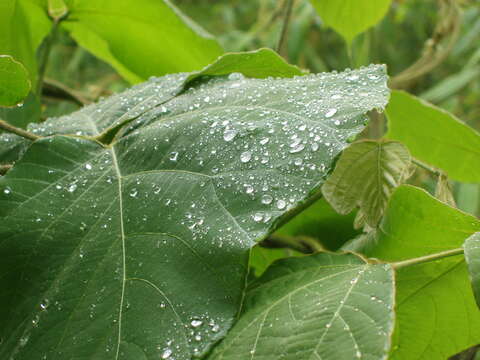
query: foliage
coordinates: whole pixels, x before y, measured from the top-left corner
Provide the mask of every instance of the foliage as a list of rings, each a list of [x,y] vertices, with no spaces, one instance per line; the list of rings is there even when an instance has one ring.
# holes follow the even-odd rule
[[[468,0],[410,1],[224,0],[128,1],[7,0],[0,4],[0,162],[0,316],[0,359],[258,359],[363,359],[472,360],[480,342],[479,280],[480,186],[480,118],[478,76],[480,29],[480,5]]]

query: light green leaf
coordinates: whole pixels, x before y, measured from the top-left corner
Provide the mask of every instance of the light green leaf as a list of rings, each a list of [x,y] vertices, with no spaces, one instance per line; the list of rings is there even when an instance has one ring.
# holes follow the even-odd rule
[[[23,101],[23,100],[28,94],[31,87],[31,83],[29,79],[28,73],[24,66],[10,56],[6,55],[0,55],[0,106],[13,106]]]
[[[469,272],[474,294],[478,305],[480,308],[480,231],[471,236],[465,241],[464,248],[465,256],[467,263]]]
[[[419,360],[442,360],[480,342],[480,315],[471,292],[466,267],[462,255],[437,261],[398,269],[397,274],[397,319],[391,359],[396,360],[412,359]],[[388,261],[400,261],[461,247],[466,237],[480,230],[480,221],[437,200],[421,189],[405,185],[398,188],[392,196],[384,218],[380,226],[376,247],[367,249],[366,255]]]
[[[270,265],[276,260],[290,257],[295,256],[301,256],[305,255],[297,251],[291,249],[281,248],[276,249],[272,248],[268,248],[261,246],[258,244],[251,249],[249,261],[249,265],[254,271],[254,275],[257,277],[261,276]]]
[[[248,52],[231,53],[227,53],[219,57],[214,63],[207,66],[203,69],[188,76],[184,86],[186,86],[194,80],[202,76],[210,76],[227,75],[236,72],[240,73],[247,77],[259,78],[276,77],[290,77],[304,75],[304,72],[296,66],[288,64],[283,58],[271,49],[265,48]]]
[[[331,27],[343,36],[349,45],[355,36],[363,32],[369,28],[377,24],[386,14],[390,6],[391,0],[311,0],[313,5],[326,25]]]
[[[473,129],[459,120],[455,116],[420,99],[401,91],[393,91],[386,113],[388,118],[389,130],[386,136],[387,138],[400,141],[408,147],[412,156],[441,169],[447,172],[449,178],[465,182],[480,182],[480,135]]]
[[[352,211],[357,205],[360,209],[362,219],[371,227],[376,227],[381,218],[386,207],[389,196],[394,189],[408,178],[411,158],[407,148],[398,142],[365,140],[353,144],[343,152],[333,172],[329,177],[322,188],[323,195],[336,211],[343,215]]]
[[[2,0],[0,3],[0,54],[5,54],[10,55],[26,67],[33,88],[36,83],[37,65],[36,58],[36,52],[44,38],[49,33],[51,26],[51,22],[48,17],[46,10],[46,0]]]
[[[161,75],[174,72],[199,70],[217,58],[223,51],[214,39],[167,0],[152,1],[148,0],[139,0],[134,2],[125,0],[86,0],[78,1],[68,0],[67,4],[69,11],[69,17],[61,24],[79,44],[103,60],[109,63],[124,77],[130,82],[135,83],[146,79],[153,75]]]
[[[48,137],[33,143],[26,153],[0,181],[0,286],[7,291],[0,292],[1,339],[0,358],[30,359],[45,355],[49,360],[76,357],[102,359],[157,359],[161,356],[184,360],[203,354],[227,332],[240,308],[244,289],[248,251],[255,241],[266,236],[281,216],[305,201],[313,191],[317,191],[337,155],[347,144],[347,139],[363,129],[364,113],[373,108],[385,106],[388,96],[384,66],[374,66],[360,70],[287,79],[250,79],[235,77],[215,77],[175,97],[187,74],[171,75],[148,82],[69,116],[30,127],[37,134],[65,133],[74,135]],[[91,137],[124,124],[109,146],[103,146]],[[333,106],[338,110],[335,118],[324,116]],[[332,95],[341,93],[343,97],[332,100]]]
[[[307,359],[339,360],[366,359],[385,359],[390,345],[390,338],[394,322],[394,273],[389,265],[372,265],[351,254],[343,255],[317,254],[312,256],[286,259],[276,262],[253,287],[247,294],[244,312],[222,343],[215,348],[209,359],[214,360],[226,359],[230,360],[257,359],[267,360],[282,359],[288,360]]]

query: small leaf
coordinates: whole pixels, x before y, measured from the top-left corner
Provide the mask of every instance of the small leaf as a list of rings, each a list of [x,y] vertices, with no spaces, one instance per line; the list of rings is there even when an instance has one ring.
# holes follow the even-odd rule
[[[106,0],[100,2],[96,0],[82,0],[68,3],[69,7],[69,17],[60,24],[80,45],[111,65],[126,79],[134,84],[155,76],[182,71],[192,71],[200,69],[216,59],[223,51],[215,39],[186,16],[168,0],[153,1],[149,0],[126,1]]]
[[[389,141],[373,141],[369,140],[357,142],[353,144],[343,152],[333,172],[322,187],[322,193],[335,210],[341,214],[347,214],[357,206],[360,208],[357,223],[362,224],[364,220],[370,227],[376,227],[385,209],[389,196],[394,189],[405,181],[409,174],[409,169],[411,162],[411,158],[407,148],[400,143]]]
[[[444,170],[451,179],[466,182],[480,182],[480,134],[448,112],[402,91],[393,91],[386,113],[388,118],[389,130],[386,137],[390,139],[400,141],[408,147],[413,157]]]
[[[68,8],[65,3],[64,0],[48,0],[48,13],[49,15],[53,20],[58,22],[61,19],[68,13]]]
[[[315,8],[326,25],[331,27],[343,36],[348,43],[351,43],[354,37],[375,25],[385,16],[390,6],[391,0],[311,0]]]
[[[333,255],[323,253],[300,258],[291,258],[277,261],[248,292],[244,312],[222,343],[213,350],[210,360],[277,359],[293,360],[302,359],[347,360],[367,358],[372,359],[385,359],[390,346],[390,336],[393,330],[394,318],[394,276],[392,268],[388,265],[371,265],[355,255]]]
[[[247,77],[256,78],[279,77],[290,77],[304,75],[306,74],[296,66],[288,64],[284,59],[271,49],[265,48],[248,52],[228,53],[221,56],[213,63],[207,66],[200,71],[190,74],[185,81],[184,87],[186,87],[194,80],[202,76],[212,76],[227,75],[231,73],[240,73]]]
[[[478,305],[480,308],[480,232],[477,232],[468,238],[465,242],[464,246],[465,256],[468,267],[470,277],[474,294]]]
[[[266,248],[261,246],[258,244],[251,249],[249,261],[249,266],[254,269],[254,275],[257,277],[261,276],[270,265],[276,260],[290,257],[295,256],[301,256],[305,255],[297,251],[291,249],[281,248],[276,249],[272,248]]]
[[[23,65],[10,56],[6,55],[0,55],[0,106],[13,106],[23,101],[30,91],[31,85],[27,71]]]
[[[0,180],[0,286],[7,291],[0,292],[0,338],[4,339],[0,351],[0,359],[30,360],[44,355],[48,358],[133,359],[170,357],[181,360],[203,355],[227,333],[241,307],[244,292],[248,251],[256,241],[269,234],[286,212],[295,209],[319,189],[336,156],[347,146],[348,139],[364,129],[365,113],[374,108],[385,106],[388,96],[384,66],[372,66],[361,70],[284,79],[250,79],[238,74],[207,79],[181,94],[177,91],[189,74],[178,74],[157,78],[67,116],[29,125],[30,131],[47,137],[28,145],[28,150]],[[108,132],[117,129],[108,146],[104,146],[94,139]],[[0,145],[8,144],[11,138],[0,135]],[[336,116],[326,116],[335,107]]]
[[[446,175],[442,174],[441,174],[438,178],[435,191],[435,197],[441,201],[453,207],[456,207],[456,205],[451,186]]]

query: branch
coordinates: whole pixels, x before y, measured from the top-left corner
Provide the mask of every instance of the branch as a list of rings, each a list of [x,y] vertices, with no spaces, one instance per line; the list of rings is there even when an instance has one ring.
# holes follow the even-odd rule
[[[420,167],[437,176],[442,176],[443,174],[442,172],[420,161],[414,158],[412,158],[412,162],[419,167]]]
[[[457,0],[438,0],[440,4],[440,8],[438,18],[439,20],[431,37],[425,43],[422,54],[418,60],[409,67],[391,79],[390,83],[390,87],[395,88],[408,88],[415,80],[431,71],[446,59],[454,46],[459,34],[461,22],[461,15]],[[449,37],[447,44],[442,47],[441,41]]]
[[[26,131],[22,129],[13,126],[3,120],[0,120],[0,129],[4,130],[10,133],[12,133],[25,138],[33,141],[41,139],[42,137]]]
[[[92,100],[87,98],[77,91],[69,88],[63,84],[55,80],[51,79],[45,78],[43,84],[43,95],[49,97],[70,101],[82,106],[92,103]]]
[[[395,262],[391,264],[394,269],[397,269],[409,266],[436,260],[452,256],[459,255],[464,253],[464,248],[456,248],[458,249],[449,250],[437,253],[416,258],[409,259],[404,261]]]
[[[286,0],[285,7],[285,12],[283,24],[280,37],[277,46],[277,52],[280,53],[286,44],[287,43],[287,39],[288,29],[291,17],[294,1],[295,0]]]

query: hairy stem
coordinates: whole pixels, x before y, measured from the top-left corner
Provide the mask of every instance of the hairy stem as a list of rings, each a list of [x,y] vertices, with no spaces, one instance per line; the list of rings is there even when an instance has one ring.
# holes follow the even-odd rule
[[[11,125],[5,121],[4,120],[0,120],[0,129],[1,129],[10,133],[12,133],[30,140],[34,141],[43,138],[39,136],[16,127]]]
[[[420,257],[397,262],[391,264],[394,269],[397,269],[414,265],[432,261],[452,256],[459,255],[465,253],[463,248],[454,249],[445,251],[424,256]]]
[[[282,53],[282,51],[287,44],[288,30],[292,12],[294,1],[295,0],[287,0],[285,4],[285,14],[280,37],[277,45],[277,49],[276,49],[278,53]],[[287,53],[287,51],[284,52]],[[286,57],[288,56],[283,56]]]

